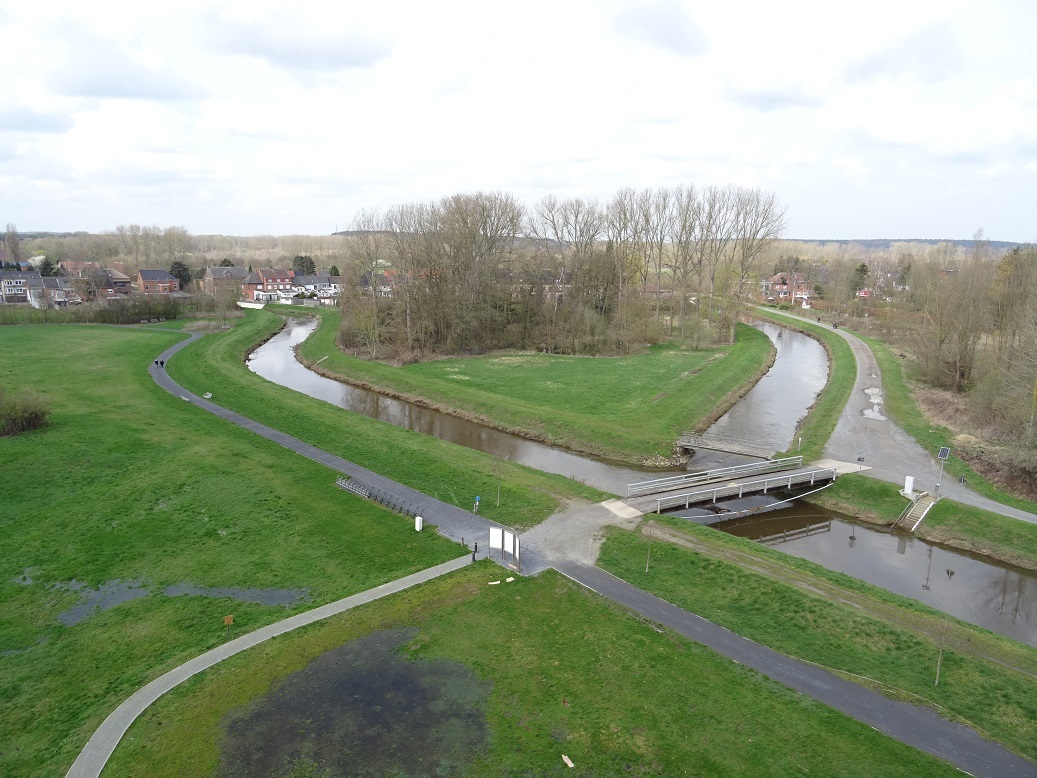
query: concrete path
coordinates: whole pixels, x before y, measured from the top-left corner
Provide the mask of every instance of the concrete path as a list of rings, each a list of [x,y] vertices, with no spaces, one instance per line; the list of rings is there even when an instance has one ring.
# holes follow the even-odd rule
[[[1037,765],[984,738],[969,727],[943,719],[930,708],[895,701],[821,668],[786,656],[747,639],[643,591],[598,568],[577,563],[562,563],[556,569],[583,586],[639,614],[803,694],[840,711],[895,739],[938,757],[973,775],[994,778],[1009,776],[1014,778],[1037,777]]]
[[[884,415],[881,371],[871,350],[861,339],[850,333],[797,316],[789,316],[836,332],[847,342],[853,351],[857,367],[857,376],[851,395],[824,450],[824,455],[832,459],[855,462],[861,450],[864,455],[864,475],[903,486],[906,475],[915,477],[915,491],[934,491],[940,477],[940,466],[935,452],[926,451],[910,436]],[[1037,523],[1037,515],[1002,504],[963,487],[945,476],[942,487],[942,494],[951,500],[1031,523]]]
[[[97,778],[120,741],[134,720],[152,703],[171,689],[200,672],[226,659],[272,638],[362,605],[459,569],[471,563],[471,554],[363,592],[291,617],[259,629],[228,642],[193,659],[161,676],[139,690],[119,706],[94,733],[67,774],[67,778]]]

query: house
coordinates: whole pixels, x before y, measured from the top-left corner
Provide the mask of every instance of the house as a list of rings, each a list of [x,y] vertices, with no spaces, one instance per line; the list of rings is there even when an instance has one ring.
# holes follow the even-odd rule
[[[322,272],[314,275],[295,274],[292,279],[292,288],[295,293],[317,293],[319,297],[321,292],[326,292],[330,291],[330,276]]]
[[[797,273],[781,272],[761,282],[761,295],[764,300],[770,302],[797,304],[802,304],[807,308],[810,299],[815,295],[806,273]]]
[[[336,298],[340,297],[343,289],[348,282],[347,277],[339,275],[341,276],[329,276],[329,296],[332,298]]]
[[[7,304],[30,303],[30,289],[34,287],[38,288],[42,286],[41,274],[37,271],[19,271],[8,270],[0,272],[0,303]]]
[[[218,290],[227,290],[234,289],[238,290],[236,297],[240,296],[241,290],[250,274],[246,268],[233,266],[231,267],[207,267],[202,281],[203,289],[206,294],[215,297]]]
[[[59,276],[55,277],[42,277],[40,289],[30,289],[30,303],[36,308],[62,308],[70,304],[79,304],[83,301],[76,289],[72,279]]]
[[[155,295],[168,295],[178,293],[180,289],[180,281],[166,270],[139,270],[136,281],[138,293],[148,296]]]
[[[284,292],[289,299],[295,293],[292,289],[292,282],[293,272],[288,270],[275,268],[261,269],[250,274],[245,280],[243,284],[244,299],[257,302],[263,302],[280,301]]]
[[[124,263],[120,262],[112,262],[106,266],[98,262],[92,261],[63,260],[58,262],[58,269],[61,274],[67,277],[74,278],[86,278],[96,271],[111,270],[116,271],[122,275],[125,269]]]
[[[394,282],[392,276],[383,273],[375,274],[373,282],[367,274],[360,276],[359,283],[361,291],[365,296],[392,297]]]

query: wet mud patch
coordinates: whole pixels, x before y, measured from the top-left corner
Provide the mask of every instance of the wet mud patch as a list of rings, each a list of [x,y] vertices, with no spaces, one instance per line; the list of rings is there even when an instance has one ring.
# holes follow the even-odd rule
[[[124,582],[118,579],[104,583],[96,589],[89,589],[85,583],[75,580],[68,583],[55,584],[52,589],[74,592],[82,597],[83,601],[58,615],[57,620],[65,626],[71,627],[100,611],[105,611],[127,602],[150,595],[150,590],[139,581],[130,581]]]
[[[310,598],[308,589],[288,589],[224,587],[225,588],[196,586],[189,584],[184,583],[168,587],[162,593],[168,597],[172,597],[188,595],[216,598],[230,598],[240,601],[264,605],[278,605],[288,608],[308,602]]]
[[[416,628],[377,632],[329,651],[284,680],[261,699],[226,716],[218,775],[228,777],[263,776],[443,776],[460,774],[477,751],[488,742],[489,730],[483,710],[493,684],[480,681],[467,666],[445,659],[408,659],[398,650],[417,635]]]

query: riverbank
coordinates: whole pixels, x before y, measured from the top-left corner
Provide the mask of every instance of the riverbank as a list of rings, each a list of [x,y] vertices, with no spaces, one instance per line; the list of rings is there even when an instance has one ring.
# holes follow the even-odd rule
[[[825,447],[851,394],[856,376],[856,363],[851,349],[843,339],[826,328],[816,326],[802,319],[788,317],[764,308],[757,308],[752,315],[809,336],[818,341],[826,351],[829,361],[829,376],[826,384],[805,416],[800,422],[796,434],[801,441],[801,446],[793,446],[784,454],[791,455],[802,454],[805,462],[821,458]]]
[[[748,327],[740,327],[736,345],[692,351],[672,345],[652,347],[645,354],[627,357],[577,357],[551,354],[513,353],[451,359],[393,367],[343,354],[337,347],[338,311],[315,311],[322,324],[297,350],[301,361],[320,375],[533,440],[621,462],[655,465],[672,463],[673,445],[682,432],[698,427],[708,417],[735,404],[766,373],[774,357],[774,349],[766,335]],[[281,307],[277,313],[296,313],[291,308]]]
[[[542,472],[428,436],[417,436],[410,432],[358,414],[345,413],[336,407],[265,380],[247,369],[244,357],[284,327],[282,317],[265,311],[253,311],[233,331],[207,336],[182,352],[167,367],[172,379],[199,395],[209,392],[224,407],[272,426],[306,442],[457,507],[470,510],[475,495],[496,495],[499,481],[501,500],[483,499],[479,511],[485,518],[519,529],[532,527],[552,514],[559,503],[570,498],[598,501],[611,496],[575,481]]]
[[[948,718],[967,722],[1032,759],[1037,755],[1037,650],[950,617],[919,603],[748,540],[711,531],[683,520],[662,518],[643,523],[639,533],[610,530],[598,564],[617,576],[680,607],[688,608],[713,622],[777,650],[843,674],[858,683],[878,689],[890,697],[929,705]],[[934,685],[938,657],[942,657],[940,685]]]
[[[935,505],[913,534],[923,540],[950,548],[975,554],[1019,568],[1037,572],[1037,526],[956,502],[950,498],[944,498]],[[806,499],[811,503],[847,514],[868,523],[888,527],[898,518],[908,503],[899,493],[895,486],[886,482],[870,479],[863,475],[848,474],[840,477],[833,486]]]
[[[977,554],[1027,570],[1037,570],[1037,525],[945,499],[937,503],[914,534],[925,540],[959,550]],[[852,391],[856,375],[856,362],[850,347],[838,333],[800,318],[760,309],[763,318],[795,328],[820,340],[830,352],[832,376],[802,426],[805,454],[809,437],[811,453],[821,452],[836,426]],[[810,497],[807,501],[851,515],[871,523],[888,526],[897,519],[907,504],[894,484],[862,476],[848,475],[840,478],[833,487]],[[945,430],[927,423],[918,410],[903,378],[899,362],[883,344],[869,339],[866,343],[872,348],[882,376],[883,412],[935,452],[938,442],[948,440]],[[1008,505],[1037,512],[1037,506],[1002,492],[975,475],[968,478],[971,489],[974,480],[979,483],[977,491]],[[948,482],[966,466],[953,459],[947,466]],[[946,494],[954,495],[950,486]]]

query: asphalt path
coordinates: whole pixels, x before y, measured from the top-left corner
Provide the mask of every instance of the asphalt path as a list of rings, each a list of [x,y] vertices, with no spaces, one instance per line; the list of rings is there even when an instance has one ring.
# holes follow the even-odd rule
[[[559,572],[597,593],[651,620],[799,692],[846,714],[899,741],[938,757],[973,775],[995,778],[1037,776],[1037,765],[986,739],[967,726],[942,719],[933,709],[895,701],[816,666],[786,656],[747,639],[639,589],[599,568],[575,563],[557,565]]]
[[[884,414],[881,371],[871,350],[861,339],[846,331],[804,319],[812,324],[832,330],[843,338],[852,349],[857,364],[857,376],[851,395],[824,450],[826,458],[855,463],[860,455],[864,456],[863,475],[903,486],[907,475],[915,477],[915,491],[935,491],[941,476],[940,466],[935,453],[927,451]],[[1031,523],[1037,523],[1037,515],[999,503],[945,478],[941,489],[943,496],[954,501]]]
[[[149,367],[149,372],[157,384],[170,393],[200,408],[323,465],[338,473],[343,474],[416,506],[427,525],[435,525],[440,534],[459,542],[463,539],[471,547],[474,539],[489,537],[489,527],[500,527],[501,525],[420,492],[335,455],[329,453],[189,392],[170,377],[164,367],[171,357],[197,340],[203,333],[191,333],[191,337],[175,345],[161,354]],[[478,557],[485,556],[485,547],[481,547]]]
[[[977,776],[1037,776],[1037,765],[986,739],[967,726],[945,720],[929,708],[897,702],[808,663],[787,657],[645,592],[594,566],[605,525],[628,525],[638,513],[619,501],[608,501],[598,506],[571,506],[522,537],[529,545],[531,567],[537,571],[552,567],[583,586],[639,614],[799,692],[843,712],[893,738],[931,754]],[[201,336],[197,333],[164,352],[148,369],[155,381],[167,391],[205,410],[328,467],[421,506],[422,514],[446,536],[459,540],[487,536],[490,523],[480,517],[426,495],[187,392],[169,377],[162,364]],[[226,657],[217,655],[222,646],[178,667],[140,690],[115,711],[95,733],[67,775],[97,777],[132,721],[166,690]],[[294,627],[331,615],[321,613],[355,598],[373,597],[370,591],[279,622],[243,637],[231,655]],[[862,412],[846,410],[839,422],[848,419],[845,440],[826,453],[835,458],[845,458],[845,442],[861,434],[855,415],[877,422]],[[870,400],[873,375],[864,375],[859,361],[871,352],[859,340],[843,332],[843,337],[864,347],[858,362],[858,388]],[[424,572],[430,578],[467,561],[468,557]],[[879,431],[893,439],[900,429],[879,429],[871,438],[880,439]],[[371,591],[375,592],[408,581],[404,579]],[[893,475],[894,468],[881,471]]]

